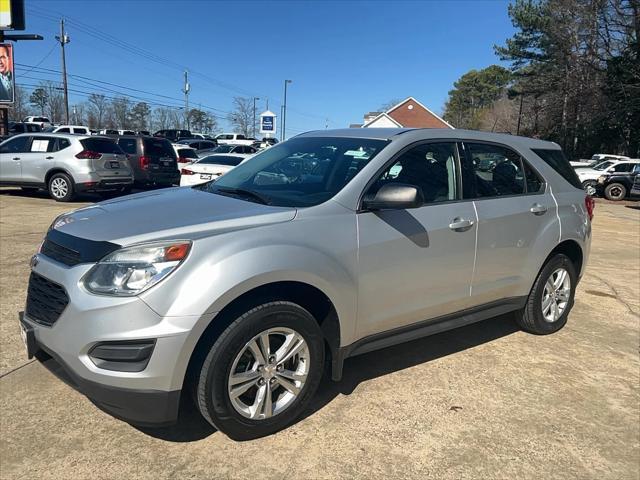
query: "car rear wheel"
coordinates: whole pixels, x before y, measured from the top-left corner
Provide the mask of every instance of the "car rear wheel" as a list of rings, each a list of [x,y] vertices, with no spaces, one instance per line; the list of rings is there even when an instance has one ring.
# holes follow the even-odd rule
[[[616,201],[622,200],[626,197],[627,191],[626,187],[619,183],[612,183],[605,188],[604,193],[605,197],[609,200]]]
[[[73,182],[67,174],[63,173],[56,173],[49,179],[48,190],[51,197],[55,200],[61,202],[68,202],[72,200],[75,195]]]
[[[582,188],[586,191],[588,187],[592,187],[595,188],[597,184],[597,182],[593,180],[587,180],[582,182]]]
[[[308,405],[316,390],[323,374],[324,358],[324,343],[320,327],[315,319],[307,310],[291,302],[277,301],[264,304],[250,310],[236,319],[220,336],[212,346],[204,361],[197,380],[196,394],[198,407],[203,416],[215,427],[232,438],[239,440],[261,437],[281,430],[297,419]]]
[[[574,264],[566,255],[558,254],[550,259],[541,270],[533,286],[524,309],[518,315],[517,320],[522,329],[531,333],[543,335],[553,333],[559,330],[566,324],[568,315],[573,305],[577,276]]]

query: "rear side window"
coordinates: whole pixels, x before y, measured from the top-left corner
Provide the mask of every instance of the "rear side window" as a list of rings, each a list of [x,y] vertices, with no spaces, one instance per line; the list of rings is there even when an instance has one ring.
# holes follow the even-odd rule
[[[463,171],[463,175],[473,174],[472,180],[464,182],[465,187],[464,198],[483,198],[525,194],[525,178],[520,155],[512,150],[498,145],[465,143],[466,150],[471,160],[471,165]]]
[[[197,162],[199,164],[212,164],[230,166],[236,166],[240,164],[244,159],[241,157],[226,156],[222,155],[218,156],[209,156],[204,158]]]
[[[107,139],[95,138],[87,138],[80,141],[80,142],[85,150],[94,151],[94,152],[112,154],[123,154],[122,150],[116,143],[112,141]]]
[[[57,138],[57,143],[55,147],[55,151],[59,151],[69,147],[71,142],[67,139],[63,138]]]
[[[144,139],[143,143],[144,147],[144,151],[145,155],[149,156],[158,157],[164,157],[175,158],[175,154],[173,148],[168,140],[158,139]]]
[[[137,154],[137,139],[122,138],[118,140],[118,144],[122,149],[125,153],[133,155]]]
[[[545,149],[531,149],[537,155],[547,164],[573,186],[582,190],[582,185],[577,175],[566,158],[561,150]]]
[[[89,133],[87,129],[85,128],[74,128],[74,133],[77,134],[87,134]]]

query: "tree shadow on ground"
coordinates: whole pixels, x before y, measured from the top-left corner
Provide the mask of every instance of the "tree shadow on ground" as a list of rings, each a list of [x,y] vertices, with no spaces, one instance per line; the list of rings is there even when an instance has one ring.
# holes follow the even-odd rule
[[[298,422],[313,414],[323,408],[339,395],[350,395],[360,383],[469,349],[509,335],[520,330],[513,320],[513,314],[506,314],[481,322],[358,356],[346,360],[343,371],[343,379],[338,382],[331,381],[329,371],[325,374],[318,390],[308,409],[303,413]],[[155,428],[135,427],[142,432],[156,438],[172,442],[189,442],[203,439],[216,431],[200,414],[188,395],[184,395],[177,424],[169,427]]]

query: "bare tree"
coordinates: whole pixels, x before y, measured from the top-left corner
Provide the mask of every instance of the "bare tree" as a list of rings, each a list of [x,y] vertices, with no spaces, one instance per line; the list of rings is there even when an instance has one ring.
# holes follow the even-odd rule
[[[163,130],[168,129],[169,125],[169,121],[170,109],[166,107],[159,107],[154,110],[152,117],[152,124],[154,125],[154,129],[159,130]]]
[[[48,95],[46,90],[41,87],[37,87],[31,94],[29,100],[32,105],[38,108],[41,115],[44,116],[45,114],[45,109],[48,103]]]
[[[129,99],[126,97],[119,97],[112,100],[111,105],[113,110],[114,118],[118,126],[122,129],[127,129],[129,121]]]
[[[229,121],[237,132],[249,137],[254,128],[253,107],[252,99],[243,97],[234,97],[233,103],[234,105],[234,109],[227,117]]]
[[[29,115],[30,111],[29,106],[29,99],[25,91],[20,87],[16,85],[15,92],[15,100],[13,105],[9,111],[9,119],[16,121],[22,121],[22,119]]]
[[[47,106],[49,117],[52,122],[62,122],[63,118],[64,102],[63,96],[60,88],[56,82],[48,81],[41,84],[47,93]]]
[[[401,100],[397,98],[394,98],[382,104],[378,109],[378,111],[382,112],[386,112],[387,111],[401,102]]]
[[[103,122],[106,111],[108,107],[108,101],[105,95],[93,93],[88,98],[88,102],[95,121],[94,127],[98,129],[103,128]]]

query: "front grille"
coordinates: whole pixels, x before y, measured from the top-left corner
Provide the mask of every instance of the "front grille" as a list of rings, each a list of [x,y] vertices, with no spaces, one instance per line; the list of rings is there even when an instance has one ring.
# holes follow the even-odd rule
[[[47,238],[44,242],[40,253],[54,260],[69,266],[75,266],[81,262],[81,258],[80,253],[71,249],[58,244]]]
[[[26,313],[29,318],[43,325],[51,326],[57,321],[69,302],[68,295],[63,287],[37,274],[32,272],[30,276],[28,290],[26,306]]]

